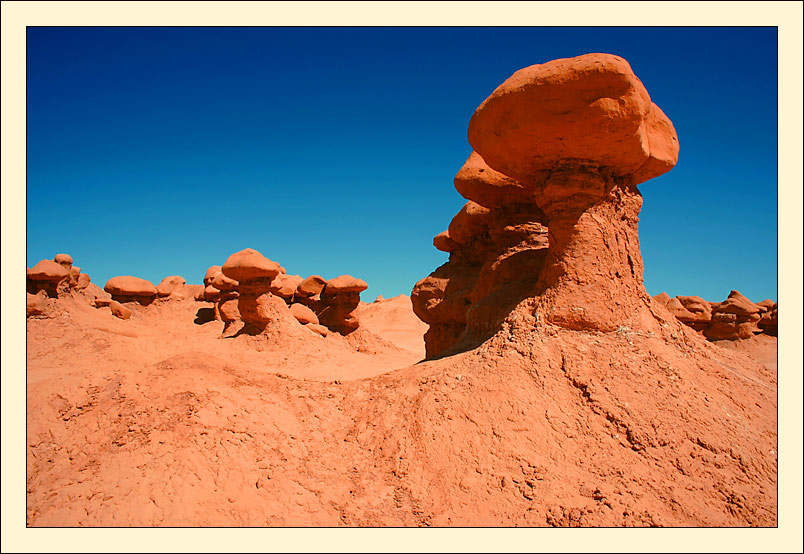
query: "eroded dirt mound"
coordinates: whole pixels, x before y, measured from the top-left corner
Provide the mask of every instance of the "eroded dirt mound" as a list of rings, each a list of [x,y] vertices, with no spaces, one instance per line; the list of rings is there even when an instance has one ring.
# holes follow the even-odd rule
[[[217,339],[218,330],[199,328],[192,344],[172,342],[186,338],[186,329],[148,334],[145,329],[168,314],[147,314],[148,306],[125,322],[109,316],[107,331],[87,327],[76,315],[29,321],[29,370],[28,415],[28,524],[33,525],[307,526],[326,525],[775,525],[775,374],[743,354],[720,348],[668,317],[662,338],[636,332],[582,333],[534,323],[525,304],[512,313],[501,333],[475,351],[358,380],[339,374],[319,381],[289,376],[290,371],[314,371],[288,349],[262,358],[254,343],[240,350],[235,339]],[[181,302],[161,306],[181,312]],[[371,355],[354,351],[350,361]],[[328,350],[330,370],[338,365]]]

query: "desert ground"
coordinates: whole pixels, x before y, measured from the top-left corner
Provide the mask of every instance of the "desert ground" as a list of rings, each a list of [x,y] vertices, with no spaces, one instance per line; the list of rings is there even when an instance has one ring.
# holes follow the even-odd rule
[[[406,526],[748,527],[777,525],[777,303],[732,292],[724,300],[646,293],[637,227],[642,200],[637,185],[671,170],[679,156],[678,138],[671,123],[621,57],[591,54],[524,68],[500,85],[472,116],[468,136],[474,150],[453,183],[468,202],[433,242],[450,260],[411,286],[411,294],[365,302],[366,283],[357,277],[296,276],[247,244],[202,276],[169,276],[157,285],[132,276],[117,276],[100,287],[64,253],[27,269],[27,524],[33,527],[116,526]]]

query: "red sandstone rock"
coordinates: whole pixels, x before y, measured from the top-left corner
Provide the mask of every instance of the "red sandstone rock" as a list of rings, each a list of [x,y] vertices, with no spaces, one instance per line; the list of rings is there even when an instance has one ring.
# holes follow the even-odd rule
[[[66,254],[59,254],[55,256],[54,261],[55,262],[63,266],[68,270],[72,267],[73,259],[70,255]]]
[[[182,277],[177,275],[173,276],[165,277],[156,288],[158,297],[167,297],[174,293],[174,291],[180,290],[187,281]]]
[[[755,304],[736,290],[732,290],[726,300],[713,310],[716,313],[730,313],[738,315],[751,315],[760,313],[760,307]]]
[[[130,319],[132,313],[130,309],[116,301],[111,301],[109,305],[111,312],[114,316],[124,320]]]
[[[319,322],[318,318],[314,312],[308,307],[298,303],[294,303],[290,305],[290,310],[293,316],[302,324],[318,324]]]
[[[496,171],[488,166],[480,155],[473,151],[472,153],[454,179],[454,184],[457,191],[465,198],[487,208],[493,208],[516,203],[534,203],[533,189],[528,187],[505,175]]]
[[[350,275],[341,275],[341,276],[328,280],[324,289],[324,292],[329,295],[336,295],[346,293],[359,293],[367,289],[368,287],[367,283],[360,279],[355,278]]]
[[[543,182],[558,162],[570,160],[586,160],[619,176],[632,174],[643,181],[668,171],[676,163],[678,143],[672,124],[658,108],[654,108],[647,92],[625,59],[608,54],[589,54],[573,58],[559,59],[519,70],[503,83],[478,108],[469,124],[469,142],[490,167],[526,184]]]
[[[489,209],[473,202],[469,200],[453,218],[449,225],[448,232],[451,239],[458,244],[465,244],[475,237],[479,236],[487,230]]]
[[[658,303],[663,306],[667,305],[671,298],[666,292],[663,292],[658,295],[654,296],[653,299],[654,300]]]
[[[238,282],[228,277],[221,272],[215,275],[209,285],[221,292],[227,292],[237,290],[238,286]]]
[[[27,300],[26,305],[26,313],[27,317],[47,315],[47,294],[45,290],[41,290],[36,294],[26,293]]]
[[[48,296],[54,298],[59,297],[58,288],[67,282],[70,275],[70,271],[62,265],[50,260],[42,260],[27,271],[27,287],[29,293],[35,294],[42,290],[46,292]]]
[[[205,287],[202,292],[200,296],[203,300],[211,302],[217,302],[220,298],[221,291],[210,284]]]
[[[297,287],[295,295],[302,298],[307,298],[321,293],[326,285],[327,281],[321,277],[316,275],[312,275],[304,279]]]
[[[222,273],[222,267],[218,265],[213,265],[206,272],[202,283],[206,286],[210,285],[214,279],[217,274]]]
[[[329,333],[329,329],[322,325],[313,323],[309,323],[304,325],[305,328],[309,329],[314,332],[323,337],[326,337]]]
[[[298,286],[303,282],[303,278],[298,275],[278,274],[271,282],[269,290],[270,292],[287,300],[291,299],[295,293]]]
[[[104,287],[105,291],[111,294],[113,299],[122,302],[134,301],[144,305],[148,304],[157,296],[157,291],[155,286],[150,281],[132,276],[117,276],[109,280]]]
[[[222,266],[222,271],[225,276],[239,282],[246,282],[265,278],[272,279],[281,273],[281,266],[277,263],[270,260],[254,249],[247,248],[230,256]]]
[[[455,250],[459,245],[449,237],[449,231],[444,231],[436,235],[433,239],[433,244],[435,248],[441,251],[450,253]]]
[[[755,304],[760,308],[761,312],[767,312],[773,309],[774,305],[775,307],[777,303],[770,299],[766,299],[762,301]]]
[[[624,59],[606,54],[592,54],[554,61],[520,70],[507,80],[478,108],[470,123],[469,141],[490,167],[533,188],[536,203],[544,212],[550,232],[550,251],[539,280],[540,300],[536,311],[548,321],[569,329],[611,331],[623,326],[634,329],[654,326],[648,298],[642,280],[642,261],[638,246],[637,220],[642,201],[636,183],[668,170],[676,159],[667,152],[677,152],[677,141],[670,122],[652,107],[649,96]],[[657,143],[653,156],[650,143]]]
[[[760,320],[757,324],[760,329],[767,334],[773,336],[778,336],[778,306],[775,302],[771,309],[763,314]]]

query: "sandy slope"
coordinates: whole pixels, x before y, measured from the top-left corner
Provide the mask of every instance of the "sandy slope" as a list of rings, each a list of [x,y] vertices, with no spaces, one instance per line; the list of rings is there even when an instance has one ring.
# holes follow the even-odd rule
[[[131,321],[120,321],[77,301],[60,301],[65,312],[54,319],[28,320],[28,524],[35,526],[110,526],[563,525],[775,525],[776,519],[776,373],[743,353],[708,342],[668,318],[664,337],[563,331],[524,321],[524,311],[514,312],[497,335],[477,349],[448,358],[415,364],[419,356],[365,331],[349,337],[320,338],[305,329],[281,329],[268,336],[218,340],[219,323],[192,324],[198,304],[188,300],[138,309]],[[380,332],[383,302],[364,307]],[[401,321],[402,300],[388,302],[390,321]],[[416,343],[413,336],[395,336],[403,346]]]

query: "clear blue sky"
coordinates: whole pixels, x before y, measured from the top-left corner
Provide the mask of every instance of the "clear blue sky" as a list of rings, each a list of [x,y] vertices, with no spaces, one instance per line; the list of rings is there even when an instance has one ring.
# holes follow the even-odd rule
[[[448,259],[430,243],[465,202],[451,182],[470,152],[466,127],[475,108],[507,77],[524,66],[592,52],[607,52],[626,57],[652,97],[676,125],[681,147],[679,163],[670,173],[639,186],[645,199],[639,227],[647,291],[722,300],[734,288],[756,301],[777,296],[777,30],[773,28],[28,28],[27,38],[27,265],[66,251],[100,287],[113,275],[136,275],[156,282],[175,273],[199,284],[207,268],[246,247],[256,248],[294,274],[334,277],[348,272],[369,282],[363,299],[409,293],[415,283]]]

